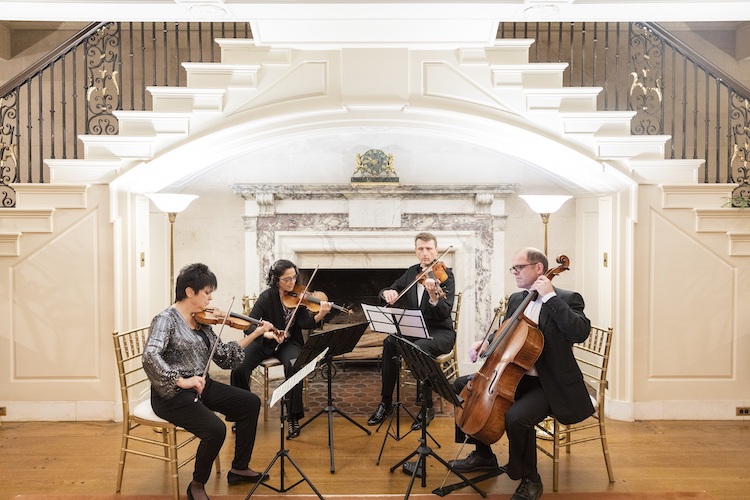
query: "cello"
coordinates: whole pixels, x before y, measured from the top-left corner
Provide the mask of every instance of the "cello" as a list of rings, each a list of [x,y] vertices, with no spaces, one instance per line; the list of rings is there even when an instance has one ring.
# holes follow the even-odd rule
[[[464,402],[461,407],[456,407],[455,415],[456,425],[465,433],[488,445],[497,442],[505,432],[505,414],[513,403],[517,387],[523,375],[536,363],[544,346],[544,337],[536,324],[524,315],[525,308],[538,297],[538,293],[535,289],[527,296],[510,317],[499,327],[491,344],[480,356],[485,359],[483,366],[467,383],[460,395]],[[569,269],[569,257],[562,255],[556,260],[560,265],[547,271],[544,275],[550,280],[558,274]]]

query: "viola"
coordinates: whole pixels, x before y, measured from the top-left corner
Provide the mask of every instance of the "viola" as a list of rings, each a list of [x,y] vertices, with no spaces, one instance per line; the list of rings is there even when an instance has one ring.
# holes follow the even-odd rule
[[[464,402],[461,407],[456,407],[455,416],[456,424],[465,433],[489,445],[498,441],[505,432],[505,414],[514,401],[516,389],[522,377],[537,361],[544,345],[544,338],[536,324],[524,315],[525,308],[538,297],[537,290],[530,292],[510,318],[506,319],[498,329],[492,343],[480,356],[485,359],[483,366],[467,383],[460,395]],[[556,275],[569,269],[569,258],[562,254],[556,261],[562,265],[548,271],[545,276],[550,280]]]
[[[303,305],[311,312],[316,313],[320,311],[322,301],[328,302],[328,297],[323,291],[307,291],[305,286],[298,283],[291,292],[285,292],[283,300],[284,306],[288,308],[295,308],[299,304]],[[332,304],[332,308],[351,315],[353,311],[347,308]]]

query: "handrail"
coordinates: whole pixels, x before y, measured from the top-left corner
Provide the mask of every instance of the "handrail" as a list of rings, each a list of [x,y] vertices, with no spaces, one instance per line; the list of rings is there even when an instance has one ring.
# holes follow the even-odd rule
[[[77,46],[84,40],[111,22],[93,22],[86,26],[56,48],[47,54],[7,82],[0,87],[0,98],[5,97],[23,83],[67,53],[71,49]]]
[[[669,42],[676,51],[681,53],[702,69],[709,75],[724,83],[736,93],[743,95],[750,96],[750,88],[746,86],[726,73],[700,54],[670,33],[657,23],[641,22],[640,24],[655,32],[661,38]]]

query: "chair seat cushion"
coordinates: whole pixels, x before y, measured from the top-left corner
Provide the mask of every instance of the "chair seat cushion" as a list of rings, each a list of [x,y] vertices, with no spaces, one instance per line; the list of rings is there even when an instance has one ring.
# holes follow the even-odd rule
[[[155,414],[152,408],[150,400],[148,399],[138,404],[133,410],[132,413],[135,417],[142,419],[150,420],[155,422],[168,423],[168,422]]]
[[[267,367],[279,366],[281,363],[278,358],[273,357],[263,360],[260,364],[260,366]]]

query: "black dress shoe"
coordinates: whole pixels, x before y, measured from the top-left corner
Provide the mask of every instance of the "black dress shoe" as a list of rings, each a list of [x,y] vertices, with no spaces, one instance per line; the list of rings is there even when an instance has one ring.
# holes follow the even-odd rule
[[[227,481],[229,485],[235,485],[243,483],[256,483],[261,481],[265,481],[269,479],[269,475],[260,473],[254,476],[248,476],[234,473],[230,471],[227,474]]]
[[[499,468],[495,454],[488,458],[483,457],[475,451],[473,451],[464,459],[453,460],[448,462],[452,469],[463,474],[476,471],[489,470],[495,470]]]
[[[381,401],[378,406],[374,412],[370,417],[366,423],[370,426],[377,425],[383,422],[391,407],[391,403],[386,403]]]
[[[542,495],[543,489],[542,481],[533,482],[526,478],[523,478],[515,493],[511,498],[511,500],[536,500]]]
[[[295,438],[299,436],[301,431],[299,422],[296,417],[290,417],[288,429],[287,439]]]
[[[417,478],[422,478],[423,476],[422,472],[423,472],[421,467],[418,467],[418,462],[417,461],[413,462],[405,462],[402,466],[402,472],[410,476],[414,475]],[[416,474],[414,474],[414,469],[417,469]]]
[[[192,495],[191,487],[192,486],[188,485],[187,492],[187,496],[188,500],[195,500],[195,498],[193,494]],[[209,498],[206,494],[206,498],[208,499]]]
[[[417,431],[422,428],[422,414],[421,410],[418,419],[414,421],[411,427],[412,430]],[[431,407],[427,407],[427,414],[426,423],[429,427],[429,423],[434,419],[434,409]]]

